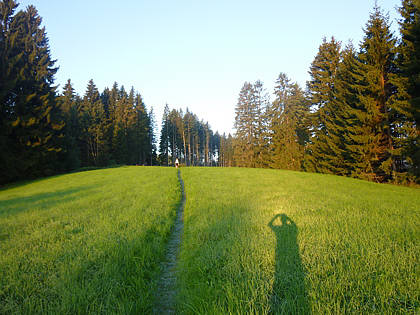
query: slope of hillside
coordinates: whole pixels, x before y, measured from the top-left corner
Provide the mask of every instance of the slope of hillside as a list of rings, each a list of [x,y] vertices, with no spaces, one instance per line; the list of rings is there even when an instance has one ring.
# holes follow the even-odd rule
[[[58,314],[95,313],[143,313],[151,311],[161,261],[165,253],[167,238],[174,221],[176,209],[180,200],[180,191],[175,169],[152,167],[123,167],[63,175],[26,183],[0,191],[0,313],[54,313]]]
[[[182,168],[187,200],[184,217],[184,237],[181,249],[178,305],[180,313],[209,314],[250,313],[267,314],[272,312],[289,314],[308,313],[363,313],[367,314],[414,313],[418,311],[420,290],[418,285],[420,232],[420,190],[411,188],[377,184],[343,177],[275,170],[226,168]]]

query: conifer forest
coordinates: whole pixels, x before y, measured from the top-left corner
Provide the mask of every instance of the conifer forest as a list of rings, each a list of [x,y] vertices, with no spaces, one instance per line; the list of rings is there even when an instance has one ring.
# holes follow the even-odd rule
[[[359,44],[339,42],[333,37],[323,39],[308,71],[310,76],[305,87],[301,87],[284,73],[279,73],[272,97],[260,81],[244,82],[235,109],[234,133],[226,135],[213,131],[209,123],[187,109],[172,109],[166,104],[160,126],[160,135],[156,134],[157,123],[153,110],[144,103],[141,94],[132,87],[128,90],[117,82],[100,92],[92,79],[80,95],[74,89],[70,78],[60,91],[54,83],[57,68],[51,54],[45,28],[35,7],[20,8],[15,0],[2,0],[0,6],[0,184],[25,179],[52,175],[88,167],[101,167],[115,165],[152,165],[173,166],[176,158],[185,166],[205,166],[269,168],[336,174],[378,182],[389,182],[406,184],[420,181],[420,3],[416,0],[402,0],[399,8],[398,35],[392,31],[389,16],[375,5],[363,29],[364,37]]]

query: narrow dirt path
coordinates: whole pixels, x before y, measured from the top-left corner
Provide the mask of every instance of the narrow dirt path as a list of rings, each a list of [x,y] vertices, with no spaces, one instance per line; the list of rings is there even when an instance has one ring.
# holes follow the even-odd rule
[[[178,178],[180,183],[182,195],[181,203],[178,209],[175,224],[170,236],[167,249],[166,258],[162,266],[162,274],[158,284],[156,299],[154,310],[154,314],[175,314],[175,298],[176,294],[175,290],[176,280],[176,272],[177,258],[178,256],[182,238],[183,226],[183,215],[186,199],[184,188],[184,183],[182,179],[180,170],[178,170]]]

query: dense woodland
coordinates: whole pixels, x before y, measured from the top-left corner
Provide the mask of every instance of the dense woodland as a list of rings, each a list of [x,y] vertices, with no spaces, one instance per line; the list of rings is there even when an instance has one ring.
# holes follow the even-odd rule
[[[96,167],[121,164],[156,165],[172,166],[177,157],[186,166],[229,166],[275,168],[326,173],[356,177],[373,181],[405,183],[419,181],[420,144],[419,140],[420,76],[420,5],[417,0],[402,0],[399,37],[391,32],[389,18],[375,6],[364,28],[364,37],[358,48],[351,43],[345,45],[333,38],[323,40],[309,70],[310,77],[305,90],[283,73],[277,77],[273,102],[261,82],[245,82],[240,92],[236,108],[235,135],[221,135],[190,111],[173,109],[166,105],[162,119],[160,138],[155,140],[155,121],[152,109],[148,110],[139,93],[132,88],[128,91],[116,83],[100,92],[91,79],[82,97],[75,92],[70,79],[60,92],[54,84],[55,62],[51,56],[45,28],[41,26],[41,18],[33,5],[19,11],[15,0],[0,1],[0,184],[20,179],[37,177],[75,170],[81,167]],[[159,152],[155,146],[159,141]]]
[[[24,10],[17,11],[17,3],[12,0],[0,1],[0,26],[1,30],[0,45],[0,104],[1,108],[0,125],[0,184],[20,179],[38,177],[92,166],[96,167],[117,164],[142,164],[150,165],[156,163],[156,152],[153,126],[154,122],[152,110],[148,111],[140,95],[132,87],[129,92],[115,82],[111,89],[106,88],[101,94],[91,79],[82,98],[76,94],[69,79],[61,94],[54,85],[54,76],[57,70],[54,66],[56,60],[52,60],[45,28],[41,26],[41,19],[34,6],[29,6]]]
[[[278,76],[274,93],[274,101],[270,102],[261,82],[245,83],[241,89],[236,109],[233,165],[244,167],[264,167],[327,173],[355,177],[378,182],[405,183],[419,181],[420,157],[420,2],[411,0],[403,0],[400,9],[400,38],[391,32],[389,17],[383,14],[380,8],[375,6],[364,28],[364,38],[357,49],[351,42],[345,46],[334,38],[323,40],[309,70],[310,77],[305,91],[283,73]]]

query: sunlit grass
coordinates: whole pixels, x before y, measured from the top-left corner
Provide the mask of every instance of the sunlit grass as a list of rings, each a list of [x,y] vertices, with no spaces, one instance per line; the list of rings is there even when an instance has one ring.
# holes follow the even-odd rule
[[[180,313],[207,314],[283,313],[288,314],[310,313],[319,314],[353,313],[366,314],[419,313],[420,203],[420,189],[376,184],[348,178],[326,175],[273,170],[247,169],[183,168],[182,173],[185,184],[187,200],[184,216],[184,232],[179,269],[179,281],[178,308]]]
[[[54,313],[59,314],[96,313],[139,313],[150,312],[153,304],[160,263],[164,256],[167,238],[174,220],[177,206],[181,198],[175,168],[122,167],[64,175],[18,185],[0,191],[0,313]]]

